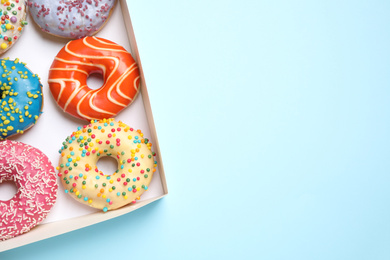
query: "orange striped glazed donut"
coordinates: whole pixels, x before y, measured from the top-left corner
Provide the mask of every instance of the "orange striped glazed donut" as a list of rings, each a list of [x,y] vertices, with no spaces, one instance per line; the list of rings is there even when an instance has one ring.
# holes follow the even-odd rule
[[[81,39],[70,41],[62,48],[55,58],[51,66],[49,73],[48,81],[51,92],[58,105],[66,112],[78,118],[87,120],[108,118],[113,117],[126,107],[131,104],[138,92],[139,88],[140,76],[138,67],[131,54],[122,47],[108,40],[95,37],[86,37]],[[92,89],[87,86],[87,77],[94,73],[101,73],[104,81],[103,86],[98,89]]]

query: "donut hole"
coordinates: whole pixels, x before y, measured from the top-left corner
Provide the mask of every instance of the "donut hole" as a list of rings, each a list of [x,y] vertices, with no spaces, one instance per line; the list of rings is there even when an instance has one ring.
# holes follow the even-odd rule
[[[116,159],[112,157],[108,156],[106,156],[99,158],[99,159],[96,165],[97,165],[98,169],[103,172],[104,175],[113,175],[118,169],[118,163]]]
[[[103,75],[99,72],[94,72],[90,74],[87,79],[87,84],[90,89],[98,89],[102,87],[104,83]]]
[[[0,201],[7,201],[14,197],[17,192],[18,189],[14,181],[5,181],[1,183],[0,184]]]

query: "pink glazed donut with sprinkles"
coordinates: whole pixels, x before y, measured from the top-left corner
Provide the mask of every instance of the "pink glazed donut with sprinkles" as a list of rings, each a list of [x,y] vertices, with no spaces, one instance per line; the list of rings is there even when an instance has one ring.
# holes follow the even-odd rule
[[[56,202],[58,186],[54,168],[47,156],[37,149],[29,145],[14,141],[7,140],[0,142],[0,184],[4,181],[14,181],[18,189],[14,197],[7,201],[0,201],[0,241],[12,238],[27,232],[32,228],[45,219],[52,207]]]
[[[28,5],[31,16],[37,25],[44,31],[48,33],[59,37],[76,39],[96,34],[105,24],[109,18],[117,0],[28,0]]]

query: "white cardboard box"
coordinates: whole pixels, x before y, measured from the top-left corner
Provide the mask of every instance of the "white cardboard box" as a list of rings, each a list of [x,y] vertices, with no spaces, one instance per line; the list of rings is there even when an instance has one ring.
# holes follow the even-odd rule
[[[102,211],[91,208],[78,202],[65,193],[59,180],[58,200],[45,221],[38,225],[29,232],[14,238],[0,242],[0,252],[18,247],[88,226],[126,214],[161,198],[168,194],[167,186],[154,122],[144,76],[128,8],[126,0],[119,0],[110,19],[104,27],[96,36],[108,39],[121,45],[131,52],[140,69],[141,77],[140,94],[132,104],[118,115],[116,119],[120,120],[134,128],[142,130],[146,137],[150,139],[153,145],[152,150],[156,153],[157,169],[147,191],[141,196],[141,200],[133,205],[129,205],[122,208],[104,213]],[[80,126],[87,122],[72,117],[66,114],[57,106],[50,93],[47,82],[47,77],[50,66],[55,56],[68,40],[54,37],[40,31],[29,16],[28,18],[29,24],[24,33],[15,46],[1,57],[13,59],[18,58],[28,66],[32,71],[40,76],[44,94],[44,104],[43,113],[36,125],[22,135],[11,139],[29,144],[43,151],[50,159],[56,168],[59,158],[58,151],[63,140]],[[98,166],[104,170],[105,166]]]

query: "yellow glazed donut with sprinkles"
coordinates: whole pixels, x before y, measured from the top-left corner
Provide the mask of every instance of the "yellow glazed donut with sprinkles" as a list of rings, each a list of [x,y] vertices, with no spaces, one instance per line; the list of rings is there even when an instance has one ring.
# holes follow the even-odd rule
[[[0,31],[0,54],[4,53],[9,50],[20,37],[23,31],[25,25],[27,25],[26,16],[27,18],[27,0],[0,0],[0,16],[1,20]]]
[[[82,203],[93,207],[101,209],[105,212],[108,210],[116,209],[139,200],[142,193],[147,190],[153,175],[156,170],[157,164],[154,158],[155,154],[151,150],[152,145],[140,130],[136,130],[121,122],[113,119],[104,119],[102,120],[92,120],[90,124],[80,127],[65,140],[59,152],[61,154],[58,168],[57,166],[58,174],[65,189],[65,193],[70,194],[73,198]],[[118,170],[114,173],[110,175],[106,174],[99,170],[96,164],[100,157],[109,156],[115,158],[118,163]]]

